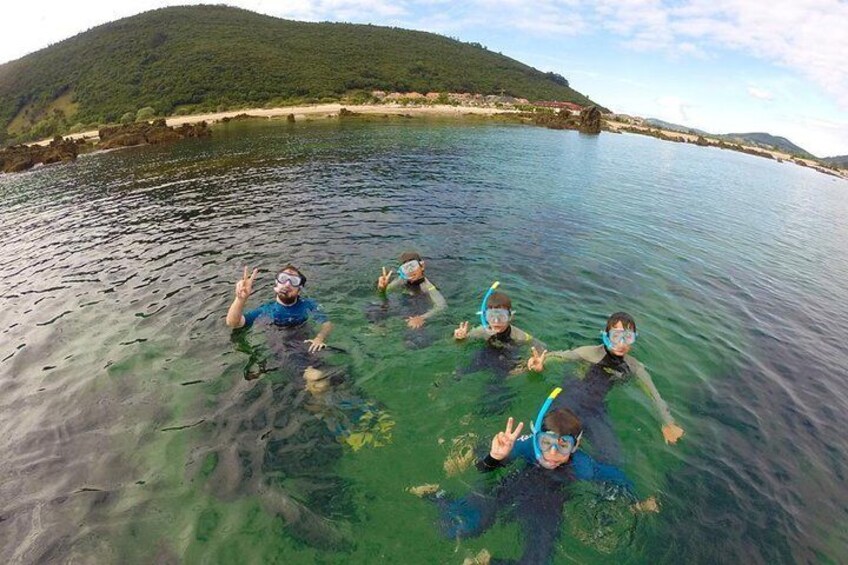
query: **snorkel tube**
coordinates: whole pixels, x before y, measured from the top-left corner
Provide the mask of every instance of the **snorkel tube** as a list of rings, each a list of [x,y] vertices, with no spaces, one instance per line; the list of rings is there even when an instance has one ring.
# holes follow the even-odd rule
[[[563,388],[557,387],[550,394],[542,406],[536,418],[535,423],[531,423],[531,430],[533,433],[533,443],[534,451],[537,461],[542,461],[542,453],[538,445],[537,434],[541,433],[544,418],[548,411],[553,401],[561,392]]]
[[[487,302],[492,293],[497,289],[499,285],[499,281],[495,281],[484,295],[481,304],[480,310],[478,313],[480,316],[481,324],[484,329],[489,329],[489,325],[487,321],[486,316]]]

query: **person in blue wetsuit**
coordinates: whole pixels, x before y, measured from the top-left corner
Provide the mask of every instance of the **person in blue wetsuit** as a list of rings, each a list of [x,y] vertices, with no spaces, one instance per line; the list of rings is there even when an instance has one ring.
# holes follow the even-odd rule
[[[590,364],[583,378],[563,383],[566,393],[560,403],[579,415],[585,426],[587,435],[596,453],[609,462],[620,463],[620,448],[606,408],[605,397],[613,386],[627,382],[634,378],[655,406],[662,422],[662,433],[667,443],[676,443],[685,431],[676,424],[665,401],[661,397],[648,372],[640,362],[628,354],[638,336],[634,319],[626,312],[616,312],[609,317],[602,335],[603,344],[595,346],[585,346],[565,351],[533,351],[527,367],[532,371],[542,371],[546,360],[582,361]]]
[[[279,271],[275,278],[275,300],[247,312],[243,313],[246,302],[252,291],[258,269],[254,269],[250,277],[246,266],[242,278],[236,283],[235,298],[229,309],[226,319],[227,325],[232,328],[250,327],[259,320],[264,320],[283,331],[282,340],[279,348],[280,360],[291,369],[303,374],[304,379],[309,383],[320,381],[326,377],[325,372],[319,369],[322,363],[314,354],[325,348],[326,337],[332,329],[332,325],[318,303],[312,299],[301,296],[301,291],[306,282],[305,276],[295,267],[289,264]],[[310,317],[320,324],[319,332],[312,339],[308,338],[306,323]],[[246,373],[245,378],[250,379],[254,377]]]
[[[555,388],[541,408],[531,434],[522,436],[523,422],[513,428],[513,418],[508,418],[506,429],[493,436],[489,453],[477,462],[478,471],[487,473],[516,464],[523,464],[517,471],[507,475],[489,491],[484,493],[475,492],[463,498],[452,500],[441,491],[433,496],[440,509],[440,531],[448,538],[466,538],[480,535],[494,523],[500,511],[504,511],[506,518],[520,521],[525,544],[519,563],[536,564],[549,562],[561,529],[563,507],[569,498],[569,486],[576,481],[594,481],[614,485],[633,503],[634,511],[657,512],[658,506],[654,496],[638,503],[633,484],[620,469],[597,461],[578,449],[583,431],[579,418],[570,410],[563,408],[548,410],[560,390]]]

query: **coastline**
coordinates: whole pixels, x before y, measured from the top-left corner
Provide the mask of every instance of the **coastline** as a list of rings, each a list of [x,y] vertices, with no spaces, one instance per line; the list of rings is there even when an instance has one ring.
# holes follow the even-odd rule
[[[226,122],[233,118],[242,119],[256,118],[261,119],[288,118],[293,115],[295,121],[306,121],[339,117],[343,108],[357,115],[372,115],[445,118],[461,118],[469,115],[487,117],[498,115],[512,115],[520,119],[528,115],[514,108],[501,108],[476,106],[379,104],[359,105],[336,103],[323,104],[283,107],[242,109],[229,111],[169,117],[165,118],[166,125],[172,127],[203,122],[212,125]],[[779,151],[744,145],[721,145],[716,141],[706,137],[706,142],[699,145],[737,151],[809,168],[840,179],[848,180],[848,170],[835,170],[827,168],[812,160],[798,157]],[[681,132],[638,125],[603,118],[603,131],[651,136],[664,141],[696,143],[699,136]],[[62,136],[66,139],[96,142],[99,138],[99,129]],[[28,144],[46,146],[52,142],[51,138]]]

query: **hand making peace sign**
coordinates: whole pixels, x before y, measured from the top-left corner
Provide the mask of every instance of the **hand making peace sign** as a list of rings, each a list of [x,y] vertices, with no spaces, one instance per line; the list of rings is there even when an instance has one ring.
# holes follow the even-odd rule
[[[258,273],[258,268],[254,268],[252,273],[248,278],[248,267],[244,266],[243,278],[236,282],[236,298],[245,302],[250,295],[255,278]]]
[[[520,422],[513,432],[512,428],[514,420],[509,416],[505,431],[500,432],[493,438],[491,446],[490,455],[492,458],[500,461],[509,456],[518,437],[523,427],[523,422]]]
[[[454,338],[457,340],[461,340],[465,339],[468,335],[469,327],[469,321],[465,321],[460,323],[459,327],[454,330]]]
[[[548,352],[547,350],[543,350],[540,354],[536,347],[531,347],[531,356],[527,363],[527,366],[530,371],[541,372],[544,368],[544,364],[546,356]]]
[[[382,275],[378,279],[377,284],[378,290],[382,291],[386,289],[392,276],[394,271],[389,271],[386,267],[382,267]]]

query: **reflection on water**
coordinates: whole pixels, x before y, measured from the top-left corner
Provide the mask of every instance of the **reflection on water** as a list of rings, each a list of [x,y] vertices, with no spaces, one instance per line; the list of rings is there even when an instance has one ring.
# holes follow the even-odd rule
[[[593,343],[608,313],[623,309],[636,315],[641,337],[634,355],[644,362],[687,435],[678,446],[665,446],[649,402],[632,386],[610,393],[609,411],[626,470],[642,492],[659,494],[663,512],[637,522],[630,543],[611,545],[597,536],[603,528],[629,532],[629,523],[591,505],[592,495],[577,494],[566,506],[554,561],[837,561],[848,549],[844,417],[848,404],[848,382],[837,321],[846,318],[848,268],[845,182],[755,157],[628,136],[583,137],[571,132],[495,126],[329,123],[304,125],[232,124],[209,140],[88,155],[73,163],[0,178],[0,332],[0,557],[5,562],[101,561],[330,562],[457,562],[486,548],[496,557],[517,558],[523,543],[519,529],[506,525],[459,544],[438,536],[436,509],[403,491],[412,484],[441,483],[453,493],[470,492],[480,480],[474,472],[442,467],[455,437],[490,438],[508,413],[527,422],[550,389],[575,373],[574,365],[551,365],[542,376],[512,375],[473,344],[456,345],[449,336],[458,321],[473,319],[482,294],[495,278],[512,298],[521,326],[557,350]],[[320,376],[304,377],[299,338],[266,326],[231,335],[222,322],[243,264],[262,268],[251,305],[272,299],[272,272],[287,261],[301,266],[336,327],[330,342],[344,350],[321,355]],[[450,310],[429,322],[422,343],[405,329],[400,302],[372,313],[373,285],[380,268],[411,247],[428,258],[428,275],[447,298]]]

